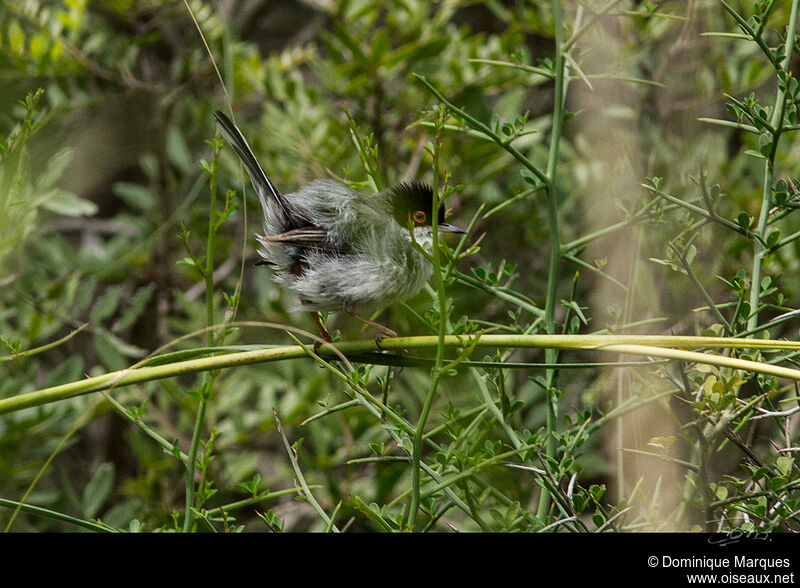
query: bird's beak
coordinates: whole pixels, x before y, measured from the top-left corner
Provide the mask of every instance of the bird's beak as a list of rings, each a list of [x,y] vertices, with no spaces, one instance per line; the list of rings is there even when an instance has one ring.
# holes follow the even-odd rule
[[[459,234],[465,234],[466,232],[465,230],[453,225],[446,223],[438,223],[438,230],[444,232],[454,233]]]

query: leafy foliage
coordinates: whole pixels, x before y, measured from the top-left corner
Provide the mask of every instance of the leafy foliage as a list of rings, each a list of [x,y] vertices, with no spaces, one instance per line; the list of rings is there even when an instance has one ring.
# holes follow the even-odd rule
[[[318,177],[335,177],[359,190],[376,191],[408,178],[427,180],[469,237],[444,243],[430,255],[437,274],[428,290],[380,317],[403,334],[675,333],[795,339],[798,290],[796,140],[799,85],[791,70],[798,2],[711,3],[655,2],[444,2],[356,0],[332,3],[248,3],[239,12],[200,3],[53,1],[6,2],[0,17],[0,67],[7,81],[0,93],[0,241],[0,400],[136,365],[155,365],[308,339],[281,326],[311,330],[291,299],[258,271],[252,240],[261,212],[235,156],[214,136],[211,112],[227,103],[271,177],[287,192]],[[798,527],[797,389],[782,379],[739,369],[551,349],[446,350],[439,344],[427,354],[282,361],[152,380],[0,415],[0,523],[12,530],[243,531],[419,531],[794,530]],[[737,358],[792,365],[794,354],[738,349]],[[326,317],[338,340],[372,336],[344,318]]]

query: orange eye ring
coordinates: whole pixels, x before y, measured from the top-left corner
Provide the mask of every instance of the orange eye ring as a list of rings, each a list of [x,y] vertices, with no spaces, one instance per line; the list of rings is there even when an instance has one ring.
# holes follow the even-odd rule
[[[425,222],[427,217],[426,213],[421,210],[417,210],[419,211],[414,212],[412,216],[413,219],[416,223],[421,224]]]

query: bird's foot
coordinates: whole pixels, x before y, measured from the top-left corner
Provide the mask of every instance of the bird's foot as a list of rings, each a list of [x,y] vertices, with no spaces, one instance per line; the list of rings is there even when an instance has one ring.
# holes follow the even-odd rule
[[[394,338],[398,336],[396,332],[385,326],[372,320],[356,311],[354,306],[350,306],[344,305],[344,311],[351,316],[361,321],[375,329],[378,333],[375,338],[377,344],[379,344],[381,339],[390,338]]]
[[[315,339],[313,347],[316,354],[324,343],[332,343],[332,339],[321,319],[318,313],[314,311],[310,311],[309,313],[320,334],[320,338]]]

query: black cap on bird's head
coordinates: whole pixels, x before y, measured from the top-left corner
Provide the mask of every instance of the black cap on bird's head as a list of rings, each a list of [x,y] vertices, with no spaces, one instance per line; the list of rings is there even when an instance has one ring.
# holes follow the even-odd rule
[[[433,194],[432,188],[429,184],[413,181],[409,181],[394,186],[390,191],[392,198],[392,214],[396,221],[403,227],[408,227],[410,221],[413,227],[432,226]],[[444,207],[439,207],[437,225],[439,230],[444,232],[465,233],[463,229],[446,223],[444,219],[445,215]]]

